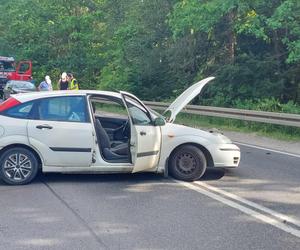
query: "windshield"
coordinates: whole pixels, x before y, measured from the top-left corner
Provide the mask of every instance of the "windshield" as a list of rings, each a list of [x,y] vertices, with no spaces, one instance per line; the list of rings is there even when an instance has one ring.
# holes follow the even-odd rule
[[[15,71],[14,62],[10,61],[0,61],[0,72],[11,72]]]

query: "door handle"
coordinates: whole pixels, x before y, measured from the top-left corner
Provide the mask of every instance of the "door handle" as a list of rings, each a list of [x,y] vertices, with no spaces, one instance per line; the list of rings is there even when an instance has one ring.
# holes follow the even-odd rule
[[[45,124],[46,125],[37,125],[36,128],[39,129],[52,129],[53,127],[49,125]]]
[[[146,132],[142,131],[140,133],[141,137],[142,136],[146,135]]]

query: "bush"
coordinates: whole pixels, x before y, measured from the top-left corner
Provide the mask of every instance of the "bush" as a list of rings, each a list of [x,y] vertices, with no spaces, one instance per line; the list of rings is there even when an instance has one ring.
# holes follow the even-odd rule
[[[300,114],[300,106],[291,101],[285,104],[280,103],[277,99],[273,98],[269,98],[269,99],[266,98],[264,99],[247,100],[243,101],[239,99],[235,101],[233,106],[236,108],[242,109],[253,110],[263,111],[276,112],[280,112],[289,113]]]

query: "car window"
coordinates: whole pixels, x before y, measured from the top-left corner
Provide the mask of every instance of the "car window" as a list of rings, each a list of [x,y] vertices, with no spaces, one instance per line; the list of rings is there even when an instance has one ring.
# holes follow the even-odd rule
[[[22,73],[21,74],[26,72],[30,67],[31,66],[27,63],[22,63],[20,66],[18,73]]]
[[[42,120],[58,121],[79,122],[87,122],[86,102],[85,97],[81,96],[65,96],[63,97],[59,97],[47,98],[40,100],[38,111],[39,119]]]
[[[132,119],[133,124],[136,125],[149,125],[152,123],[148,113],[143,106],[142,106],[135,100],[134,99],[127,96],[125,96],[125,98],[130,115]]]
[[[101,97],[91,97],[91,102],[94,114],[100,116],[105,117],[118,118],[122,118],[126,119],[128,118],[128,114],[126,109],[124,105],[121,100],[107,99],[109,98]]]
[[[0,61],[0,71],[11,72],[15,70],[13,63],[14,62]]]
[[[19,118],[24,119],[29,118],[29,116],[33,107],[33,101],[29,102],[27,102],[16,106],[9,109],[3,112],[3,116],[4,115],[15,118]]]

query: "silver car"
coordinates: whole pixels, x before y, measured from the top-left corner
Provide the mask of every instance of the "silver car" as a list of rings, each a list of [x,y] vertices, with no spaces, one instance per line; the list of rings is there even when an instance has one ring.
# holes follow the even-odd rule
[[[3,99],[5,100],[9,98],[11,94],[24,93],[36,91],[36,88],[34,84],[28,81],[21,81],[15,80],[11,80],[7,82],[3,90]]]

